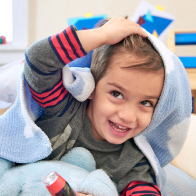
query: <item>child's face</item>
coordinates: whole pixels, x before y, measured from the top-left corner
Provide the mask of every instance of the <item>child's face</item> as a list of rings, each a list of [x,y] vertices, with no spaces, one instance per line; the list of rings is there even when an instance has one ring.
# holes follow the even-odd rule
[[[164,69],[158,72],[146,71],[139,69],[135,69],[123,68],[131,65],[131,62],[138,60],[125,54],[121,54],[119,55],[115,55],[112,59],[110,66],[105,74],[98,82],[94,92],[89,98],[91,99],[89,105],[87,109],[87,114],[91,122],[92,133],[95,139],[100,140],[106,140],[111,143],[116,144],[120,144],[133,137],[141,132],[150,124],[153,113],[161,93],[164,81]]]

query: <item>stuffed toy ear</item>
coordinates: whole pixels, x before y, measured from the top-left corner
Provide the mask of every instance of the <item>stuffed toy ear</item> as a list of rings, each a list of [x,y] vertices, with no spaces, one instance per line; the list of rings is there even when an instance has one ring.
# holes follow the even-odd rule
[[[84,148],[80,147],[79,147],[72,149],[69,153],[62,157],[61,160],[62,161],[75,165],[88,171],[88,172],[92,172],[92,171],[96,170],[96,164],[94,159],[92,155],[89,151]]]
[[[78,192],[86,193],[91,194],[94,196],[103,196],[107,195],[108,196],[118,196],[119,194],[118,195],[117,189],[114,184],[106,173],[101,169],[97,169],[97,170],[91,172],[88,176],[78,188]],[[97,188],[98,187],[100,188]]]

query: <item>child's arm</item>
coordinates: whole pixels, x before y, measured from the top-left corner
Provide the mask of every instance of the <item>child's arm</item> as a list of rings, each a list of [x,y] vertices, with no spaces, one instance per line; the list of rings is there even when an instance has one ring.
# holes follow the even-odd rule
[[[108,44],[111,45],[115,44],[119,42],[126,37],[132,34],[138,34],[144,37],[148,36],[147,35],[142,29],[139,25],[129,20],[124,18],[120,18],[116,17],[117,18],[113,18],[103,25],[102,27],[94,29],[88,30],[77,31],[77,34],[82,44],[82,45],[86,52],[88,52],[104,44]]]
[[[81,44],[78,38],[74,27],[70,26],[63,31],[57,34],[41,40],[36,42],[29,47],[25,54],[25,59],[24,74],[31,91],[31,93],[35,101],[48,111],[50,108],[49,115],[52,115],[63,109],[67,103],[68,99],[70,95],[64,87],[62,80],[62,68],[67,64],[76,59],[86,55],[86,53]]]

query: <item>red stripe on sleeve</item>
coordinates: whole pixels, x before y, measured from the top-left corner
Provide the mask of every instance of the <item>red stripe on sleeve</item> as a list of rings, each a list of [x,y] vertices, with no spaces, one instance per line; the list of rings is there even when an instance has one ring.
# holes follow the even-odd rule
[[[64,34],[64,32],[62,32],[58,34],[65,48],[67,48],[67,53],[68,51],[69,55],[72,59],[76,59],[77,58],[73,52],[73,51],[68,42]]]
[[[40,103],[39,101],[39,105],[40,105],[44,108],[51,106],[57,105],[60,101],[64,98],[68,91],[66,90],[58,97],[59,98],[55,100],[47,103]],[[36,101],[35,97],[33,95],[33,99]]]
[[[43,98],[45,99],[40,99],[35,96],[34,95],[33,91],[31,89],[31,92],[33,96],[35,99],[36,100],[42,103],[48,102],[49,101],[53,99],[59,97],[57,96],[61,96],[60,95],[64,88],[67,93],[67,90],[62,86],[59,90],[52,94],[47,97]]]
[[[53,44],[61,58],[64,62],[66,64],[70,63],[70,61],[67,57],[60,45],[56,37],[56,35],[52,35],[54,36],[51,36],[51,40]]]
[[[126,196],[126,194],[128,186],[125,187],[127,188],[125,188],[120,196]]]
[[[161,196],[159,188],[155,185],[150,184],[143,182],[138,181],[134,181],[132,182],[124,189],[122,194],[120,195],[123,196],[143,196],[148,195]]]
[[[43,98],[47,97],[56,90],[59,86],[63,84],[63,82],[61,79],[60,82],[55,85],[52,90],[42,93],[36,93],[29,85],[29,90],[30,88],[31,93],[39,98]]]
[[[66,33],[67,33],[70,40],[73,44],[77,52],[80,57],[83,57],[84,55],[81,49],[79,44],[76,39],[71,30],[71,29],[70,25],[67,29],[66,27]]]
[[[55,85],[57,86],[54,86],[52,90],[42,93],[36,93],[29,85],[29,88],[31,92],[33,98],[37,103],[38,101],[38,104],[45,108],[50,106],[54,106],[54,105],[59,103],[65,96],[68,92],[65,88],[62,84],[63,83],[62,80],[60,82]],[[60,87],[61,85],[63,86],[61,87]],[[59,88],[58,90],[56,89]],[[54,99],[56,100],[53,100]]]

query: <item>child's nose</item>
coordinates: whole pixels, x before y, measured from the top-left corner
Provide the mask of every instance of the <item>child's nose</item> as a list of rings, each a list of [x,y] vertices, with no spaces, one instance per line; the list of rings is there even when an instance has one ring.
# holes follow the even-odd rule
[[[132,107],[126,106],[122,108],[121,107],[121,111],[120,109],[118,113],[120,119],[121,119],[126,122],[132,123],[137,121],[137,108],[133,106]]]

